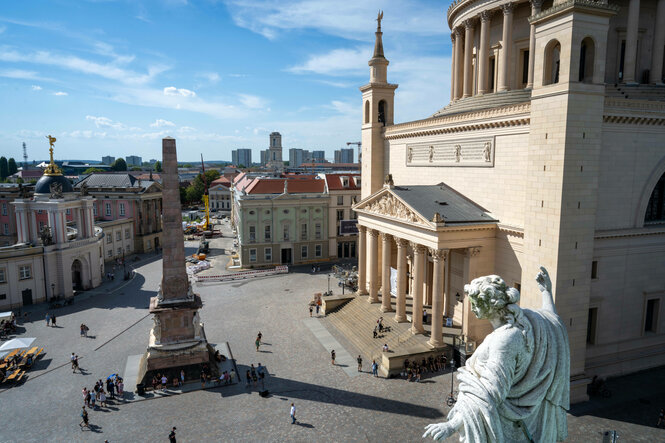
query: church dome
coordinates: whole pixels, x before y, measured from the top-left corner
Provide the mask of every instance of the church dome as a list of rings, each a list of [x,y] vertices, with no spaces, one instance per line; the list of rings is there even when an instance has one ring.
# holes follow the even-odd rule
[[[60,183],[62,187],[62,193],[74,192],[72,185],[68,179],[62,175],[43,175],[38,181],[35,186],[35,194],[51,194],[51,185],[54,183]]]

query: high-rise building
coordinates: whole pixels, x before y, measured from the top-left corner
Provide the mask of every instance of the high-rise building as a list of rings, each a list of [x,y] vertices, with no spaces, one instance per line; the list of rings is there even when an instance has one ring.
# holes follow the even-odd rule
[[[321,150],[314,150],[316,151],[312,151],[311,156],[312,163],[324,163],[325,161],[325,151]]]
[[[141,166],[142,164],[142,158],[139,156],[129,155],[131,156],[126,156],[125,159],[127,166]]]
[[[260,160],[261,166],[266,166],[269,160],[269,149],[265,149],[260,151]]]
[[[309,154],[309,152],[305,150],[297,148],[290,148],[289,151],[289,167],[293,168],[294,167],[299,167],[303,163],[305,163],[306,154]]]
[[[103,156],[102,159],[102,163],[108,165],[110,165],[114,163],[115,159],[115,157],[111,156]]]
[[[232,151],[232,163],[237,166],[251,167],[252,162],[252,153],[251,149],[238,149]]]
[[[334,158],[334,163],[353,163],[354,153],[352,148],[343,148],[335,151]]]

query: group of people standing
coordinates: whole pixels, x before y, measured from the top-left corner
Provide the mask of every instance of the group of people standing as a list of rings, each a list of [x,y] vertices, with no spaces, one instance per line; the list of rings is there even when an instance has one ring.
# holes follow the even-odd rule
[[[424,374],[430,373],[439,372],[445,369],[447,359],[445,355],[442,354],[435,357],[431,355],[427,358],[423,357],[420,362],[415,361],[411,362],[407,359],[404,362],[404,366],[401,375],[408,381],[412,381],[419,382]]]
[[[266,367],[259,362],[257,367],[254,366],[254,364],[251,364],[250,368],[246,370],[245,377],[245,384],[246,388],[249,388],[251,383],[255,388],[260,380],[263,390],[264,388],[264,383],[267,372]]]
[[[90,390],[85,387],[82,389],[83,403],[81,414],[82,420],[79,425],[82,428],[86,428],[90,429],[89,418],[86,408],[93,410],[97,410],[101,407],[107,407],[107,399],[115,399],[116,395],[121,398],[124,396],[124,384],[122,379],[115,374],[108,378],[105,384],[100,378],[95,384],[94,388]]]
[[[46,326],[56,327],[56,317],[55,315],[47,312],[45,316]]]

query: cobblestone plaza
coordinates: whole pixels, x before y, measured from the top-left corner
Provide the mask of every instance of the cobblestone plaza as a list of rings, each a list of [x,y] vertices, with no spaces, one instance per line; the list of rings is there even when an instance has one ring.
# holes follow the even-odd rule
[[[332,366],[328,352],[306,324],[309,319],[308,303],[314,291],[323,291],[327,285],[327,275],[295,271],[287,275],[223,284],[196,287],[204,302],[201,316],[210,343],[229,342],[241,375],[250,364],[263,363],[270,373],[266,386],[273,394],[268,398],[260,398],[257,387],[246,388],[244,383],[142,401],[110,401],[108,407],[89,412],[93,430],[80,430],[81,389],[114,373],[122,374],[128,356],[143,353],[152,321],[148,313],[148,299],[155,294],[161,275],[161,257],[149,256],[136,263],[136,276],[129,282],[116,281],[107,283],[92,294],[78,297],[75,305],[53,311],[57,316],[57,328],[46,327],[44,319],[46,306],[34,306],[22,336],[37,337],[36,343],[48,352],[35,366],[24,384],[0,390],[0,441],[166,441],[170,428],[176,425],[178,441],[420,441],[425,424],[442,421],[449,408],[443,404],[452,377],[446,372],[416,383],[395,379],[374,378],[369,373],[369,362],[364,362],[364,373],[349,377],[348,367]],[[623,379],[628,388],[613,388],[614,397],[584,404],[569,419],[569,441],[601,441],[603,430],[617,429],[622,441],[665,442],[665,431],[654,427],[665,390],[663,381],[665,370]],[[83,374],[72,374],[68,359],[73,351],[79,355]],[[358,355],[352,346],[330,331],[343,347],[336,352]],[[298,425],[291,425],[289,415],[291,401],[296,404]],[[262,331],[264,344],[258,353],[253,344],[258,331]],[[80,323],[89,325],[91,338],[79,337]],[[222,239],[221,248],[230,246],[230,239]],[[648,382],[652,389],[643,389]]]

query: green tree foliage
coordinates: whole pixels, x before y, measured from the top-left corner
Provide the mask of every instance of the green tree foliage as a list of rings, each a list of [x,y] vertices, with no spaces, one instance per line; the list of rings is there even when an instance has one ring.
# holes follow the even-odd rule
[[[92,167],[88,168],[82,173],[84,174],[88,174],[104,172],[104,169],[103,169]]]
[[[136,166],[134,166],[130,169],[133,171],[142,171],[142,167]]]
[[[127,165],[124,159],[122,158],[117,158],[111,165],[111,170],[116,171],[127,171]]]
[[[191,168],[193,167],[191,163],[186,163],[181,167],[186,168]]]
[[[205,190],[205,185],[203,179],[203,175],[199,174],[193,181],[187,189],[186,194],[186,201],[190,203],[202,201],[201,200]],[[220,177],[220,173],[215,170],[205,171],[205,177],[208,187],[210,187],[210,184],[215,180]]]
[[[9,175],[11,175],[15,174],[18,170],[17,165],[14,159],[15,158],[9,158],[8,163],[8,167]]]
[[[161,161],[156,161],[154,165],[154,170],[157,172],[162,172],[162,165]]]
[[[183,186],[180,186],[179,189],[180,196],[180,200],[181,204],[183,204],[187,203],[187,187]]]
[[[2,156],[1,158],[0,156],[0,180],[3,180],[9,175],[8,164],[6,157]]]

